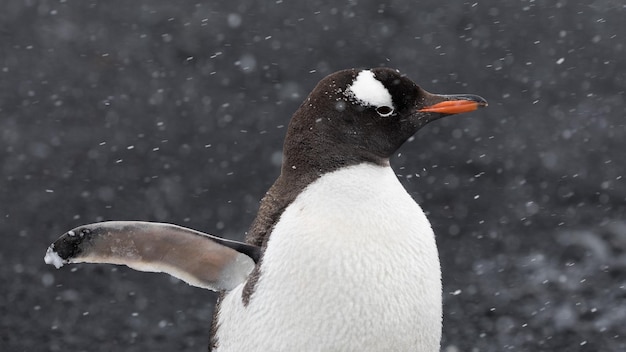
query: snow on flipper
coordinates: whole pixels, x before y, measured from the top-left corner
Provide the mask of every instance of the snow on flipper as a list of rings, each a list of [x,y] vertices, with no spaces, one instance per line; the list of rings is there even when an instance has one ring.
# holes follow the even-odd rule
[[[47,248],[46,254],[44,258],[45,263],[48,264],[54,265],[57,269],[61,267],[65,264],[66,264],[65,260],[62,259],[54,249],[54,244],[53,244]]]
[[[110,221],[80,226],[64,234],[48,248],[44,259],[47,264],[51,264],[58,268],[68,263],[102,263],[126,265],[136,270],[151,272],[165,272],[186,282],[191,285],[216,291],[232,289],[246,280],[259,258],[261,252],[258,247],[239,242],[224,239],[186,228],[170,224],[132,221]]]

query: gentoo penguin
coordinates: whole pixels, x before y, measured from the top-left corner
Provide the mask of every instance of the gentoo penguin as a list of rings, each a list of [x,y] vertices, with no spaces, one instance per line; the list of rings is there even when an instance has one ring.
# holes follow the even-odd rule
[[[281,174],[263,198],[256,218],[250,228],[245,244],[227,240],[170,224],[142,222],[105,222],[81,226],[64,234],[47,249],[45,262],[59,267],[66,263],[85,262],[123,264],[141,271],[166,272],[192,285],[222,292],[214,315],[210,349],[217,351],[439,351],[442,325],[442,291],[440,265],[433,231],[423,212],[402,186],[390,166],[389,159],[401,145],[427,123],[448,115],[472,111],[487,105],[483,98],[473,95],[436,95],[427,92],[396,70],[384,68],[362,70],[350,69],[334,73],[321,80],[292,117],[285,139]]]

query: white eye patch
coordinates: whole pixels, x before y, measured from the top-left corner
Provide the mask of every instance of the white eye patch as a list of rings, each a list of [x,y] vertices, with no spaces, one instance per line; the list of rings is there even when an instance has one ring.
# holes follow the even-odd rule
[[[385,106],[392,108],[394,108],[393,103],[392,96],[382,83],[377,79],[375,77],[373,72],[369,70],[361,70],[350,86],[349,84],[346,94],[350,97],[356,99],[361,105],[378,107]]]

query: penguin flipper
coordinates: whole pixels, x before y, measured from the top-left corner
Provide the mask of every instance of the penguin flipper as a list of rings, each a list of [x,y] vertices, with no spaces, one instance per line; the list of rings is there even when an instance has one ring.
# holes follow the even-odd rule
[[[44,259],[47,264],[51,264],[58,268],[68,263],[103,263],[125,265],[138,271],[155,272],[164,272],[180,279],[191,285],[216,291],[231,290],[244,281],[253,269],[260,256],[260,248],[243,243],[224,239],[186,228],[170,224],[133,221],[112,221],[91,224],[78,227],[64,234],[48,248]]]

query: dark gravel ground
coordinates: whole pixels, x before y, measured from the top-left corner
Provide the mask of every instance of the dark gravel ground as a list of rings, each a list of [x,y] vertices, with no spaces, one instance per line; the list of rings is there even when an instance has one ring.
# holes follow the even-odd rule
[[[205,351],[215,294],[192,287],[162,274],[137,273],[125,267],[86,265],[55,269],[42,262],[46,247],[64,231],[87,222],[131,219],[170,222],[241,240],[263,194],[278,173],[282,140],[289,117],[317,81],[330,72],[349,67],[388,66],[398,68],[430,91],[445,93],[476,93],[490,100],[489,109],[441,120],[426,127],[391,161],[401,180],[429,214],[440,247],[444,282],[444,351],[626,351],[626,95],[626,8],[622,1],[487,1],[481,2],[391,1],[386,4],[351,1],[329,5],[325,2],[182,1],[7,0],[0,11],[0,263],[0,351]]]

